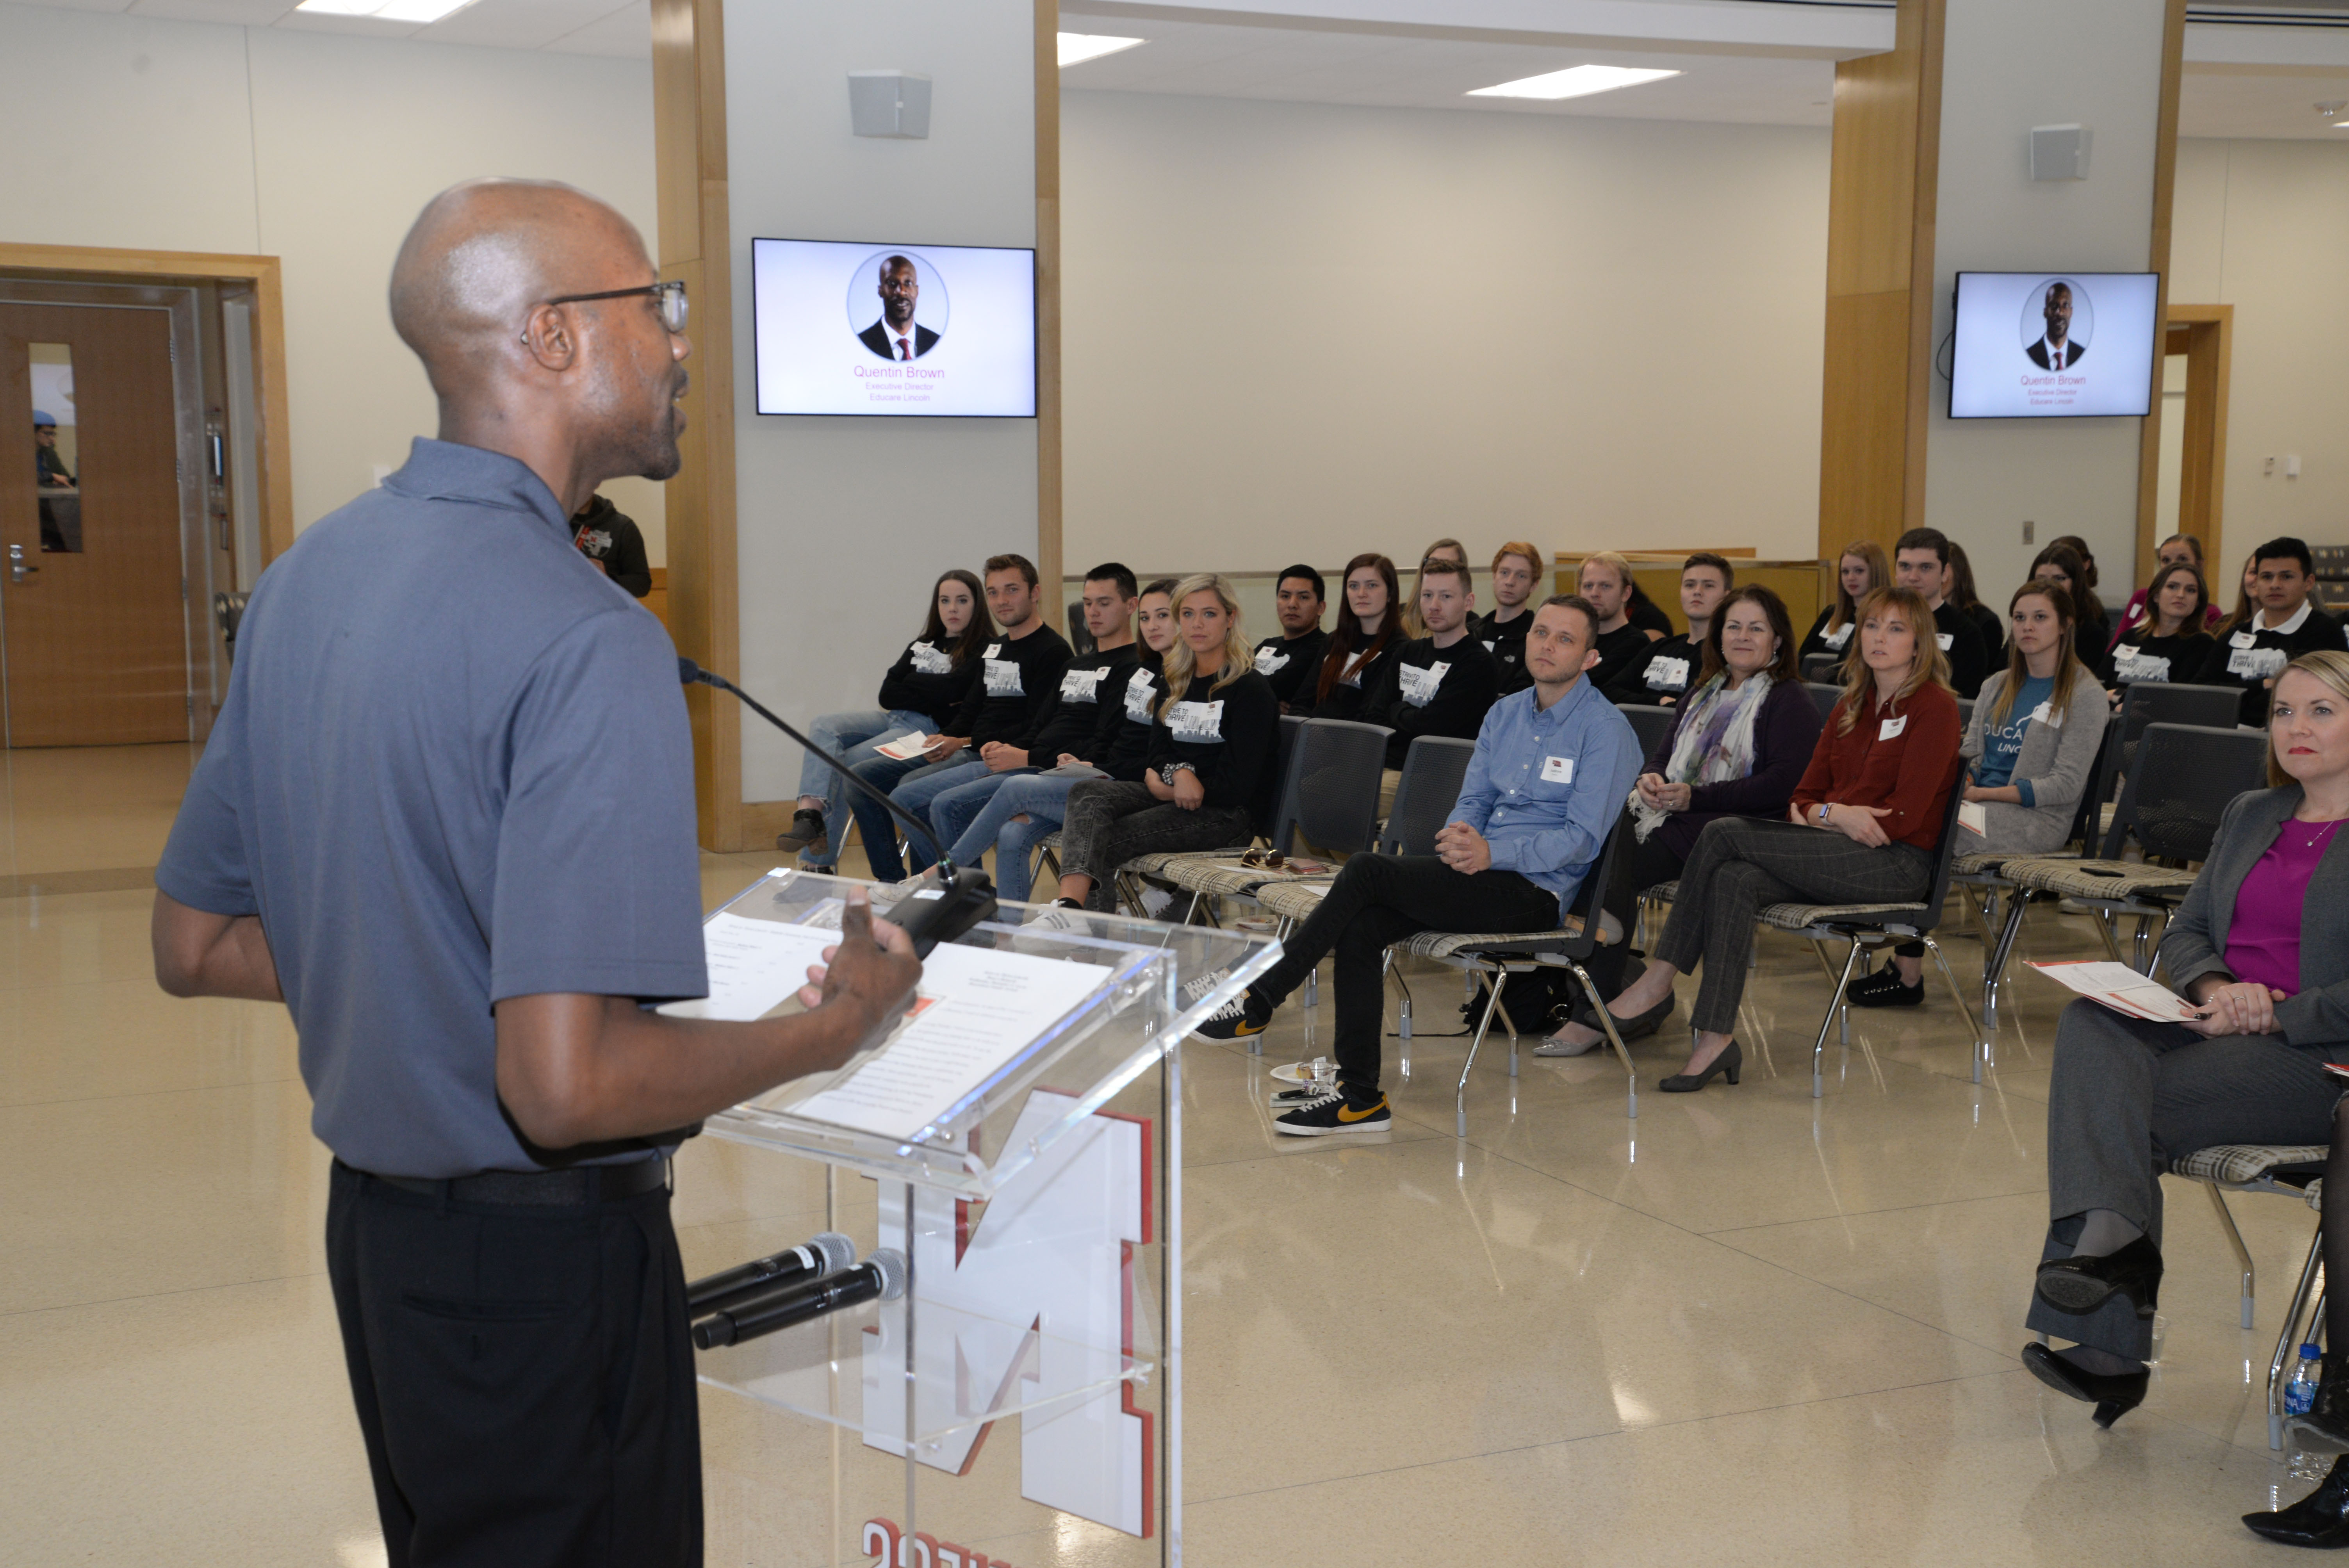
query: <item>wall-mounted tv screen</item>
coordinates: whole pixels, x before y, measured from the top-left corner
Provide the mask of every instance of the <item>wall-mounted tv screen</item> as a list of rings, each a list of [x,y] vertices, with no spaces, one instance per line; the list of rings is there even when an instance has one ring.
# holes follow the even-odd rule
[[[1950,416],[1953,418],[2147,416],[2150,407],[2158,274],[2138,273],[1961,272],[1957,276]]]
[[[752,239],[751,256],[757,410],[760,414],[1033,418],[1036,412],[1035,264],[1033,250]]]

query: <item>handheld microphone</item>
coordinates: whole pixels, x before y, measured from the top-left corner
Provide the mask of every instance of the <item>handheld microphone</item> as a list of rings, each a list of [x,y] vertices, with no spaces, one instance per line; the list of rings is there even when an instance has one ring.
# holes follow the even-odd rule
[[[681,684],[703,684],[729,692],[812,753],[824,759],[849,783],[883,805],[893,816],[930,844],[936,856],[935,885],[924,886],[900,899],[884,916],[906,932],[918,957],[926,958],[936,944],[957,938],[996,913],[999,906],[990,878],[978,867],[955,867],[928,827],[838,758],[822,748],[724,677],[701,668],[693,659],[678,656]]]
[[[872,1300],[894,1301],[904,1295],[909,1276],[904,1255],[893,1249],[875,1250],[862,1264],[737,1305],[693,1325],[691,1332],[696,1347],[705,1350],[740,1343]]]
[[[690,1283],[686,1289],[690,1316],[698,1317],[721,1310],[784,1285],[794,1284],[846,1268],[856,1260],[853,1240],[835,1232],[823,1232],[802,1246],[752,1261]]]

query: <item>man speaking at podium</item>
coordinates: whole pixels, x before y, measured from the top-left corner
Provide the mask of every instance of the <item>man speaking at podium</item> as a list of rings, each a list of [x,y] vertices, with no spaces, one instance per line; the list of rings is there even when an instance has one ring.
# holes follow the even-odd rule
[[[668,1212],[668,1154],[695,1121],[785,1080],[837,1065],[902,1012],[920,969],[904,935],[855,903],[795,1017],[745,1025],[667,1018],[639,1004],[706,995],[690,746],[675,651],[660,624],[571,546],[571,517],[605,479],[675,474],[687,354],[682,286],[660,284],[633,228],[605,204],[560,184],[481,181],[429,203],[399,250],[389,294],[395,328],[422,360],[440,402],[440,431],[380,486],[315,524],[261,579],[241,628],[230,691],[160,864],[152,934],[158,979],[169,993],[285,1001],[294,1019],[317,1136],[333,1150],[326,1261],[391,1565],[698,1565],[702,1531],[697,1411],[683,1277]]]

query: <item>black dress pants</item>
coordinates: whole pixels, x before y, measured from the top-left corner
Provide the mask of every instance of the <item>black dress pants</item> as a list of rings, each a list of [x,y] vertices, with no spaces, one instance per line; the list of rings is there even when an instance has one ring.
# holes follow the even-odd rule
[[[681,1267],[664,1189],[626,1199],[555,1207],[450,1202],[400,1188],[336,1162],[326,1228],[328,1270],[391,1568],[697,1568],[703,1559],[698,1403]]]
[[[1437,857],[1358,854],[1347,862],[1316,911],[1289,934],[1281,958],[1252,988],[1275,1006],[1302,983],[1325,954],[1336,950],[1334,1052],[1340,1083],[1364,1094],[1375,1092],[1380,1080],[1384,1009],[1381,960],[1386,946],[1423,931],[1532,933],[1557,929],[1560,918],[1559,897],[1512,871],[1487,870],[1472,875],[1454,871]]]
[[[1601,892],[1601,909],[1615,915],[1624,930],[1624,940],[1597,947],[1584,965],[1599,995],[1591,1000],[1596,1006],[1619,995],[1624,987],[1622,979],[1628,962],[1638,895],[1646,889],[1677,880],[1684,867],[1684,859],[1665,841],[1661,830],[1643,843],[1634,839],[1619,846],[1609,886]]]

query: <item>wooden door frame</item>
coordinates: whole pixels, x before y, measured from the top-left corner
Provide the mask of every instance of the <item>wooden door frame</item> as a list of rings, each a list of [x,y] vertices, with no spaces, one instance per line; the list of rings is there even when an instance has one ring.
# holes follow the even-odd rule
[[[2168,355],[2183,352],[2188,359],[2186,402],[2181,436],[2179,503],[2176,531],[2193,537],[2202,545],[2205,561],[2214,562],[2222,537],[2233,306],[2230,304],[2170,304],[2166,307],[2162,351],[2156,365],[2157,400],[2153,415],[2145,423],[2147,459],[2140,489],[2137,538],[2138,580],[2147,578],[2158,544],[2158,487],[2161,418],[2158,396],[2166,379],[2162,367]]]
[[[270,256],[0,242],[0,276],[29,281],[243,285],[252,290],[256,402],[254,413],[261,474],[256,488],[261,511],[260,535],[264,567],[291,544],[295,535],[288,421],[282,272],[279,258]]]

